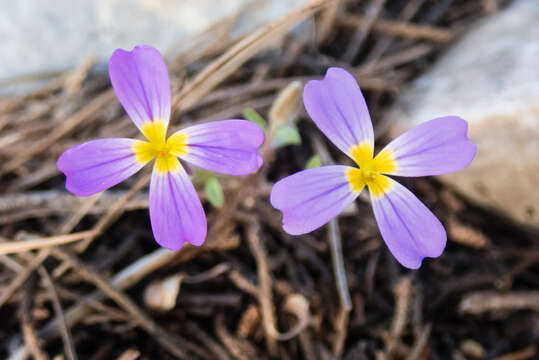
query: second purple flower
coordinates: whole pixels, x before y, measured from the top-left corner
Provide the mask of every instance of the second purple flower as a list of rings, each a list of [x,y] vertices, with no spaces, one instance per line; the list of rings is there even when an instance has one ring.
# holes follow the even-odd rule
[[[436,257],[441,255],[446,243],[446,233],[440,221],[411,192],[387,175],[413,177],[443,174],[460,170],[469,165],[476,153],[476,146],[467,136],[467,122],[456,116],[436,118],[414,128],[395,139],[374,157],[374,134],[369,112],[359,86],[352,75],[340,68],[330,68],[323,80],[315,80],[307,82],[303,94],[306,110],[318,127],[334,144],[357,164],[359,168],[341,165],[323,166],[318,168],[305,170],[280,180],[273,187],[270,200],[273,206],[283,212],[283,230],[292,235],[304,234],[319,228],[348,207],[366,186],[369,190],[375,217],[382,236],[390,251],[403,266],[410,268],[419,268],[424,257]]]

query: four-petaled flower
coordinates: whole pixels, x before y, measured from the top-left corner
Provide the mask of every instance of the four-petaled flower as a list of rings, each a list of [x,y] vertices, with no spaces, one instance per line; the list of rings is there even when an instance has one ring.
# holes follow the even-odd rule
[[[318,228],[339,214],[354,201],[365,186],[369,189],[374,214],[382,236],[392,254],[403,266],[415,269],[420,267],[423,257],[439,257],[446,245],[446,233],[441,223],[411,192],[387,175],[411,177],[437,175],[461,170],[470,164],[476,153],[476,146],[467,136],[467,122],[458,117],[450,116],[433,119],[414,128],[395,139],[374,157],[374,139],[372,123],[365,101],[357,83],[352,75],[340,68],[330,68],[323,80],[309,81],[304,88],[304,102],[307,112],[319,128],[336,146],[353,160],[359,168],[341,165],[334,165],[305,170],[280,180],[273,187],[270,200],[273,206],[282,211],[284,231],[293,235],[305,234]]]
[[[193,185],[178,158],[194,165],[216,172],[235,175],[242,175],[257,171],[263,162],[258,150],[264,139],[263,131],[257,124],[244,120],[226,120],[191,126],[174,133],[166,139],[166,135],[171,109],[169,76],[164,60],[158,50],[149,46],[137,46],[130,52],[117,49],[109,60],[109,73],[114,90],[120,102],[131,119],[144,135],[147,141],[119,138],[93,140],[67,150],[58,159],[57,166],[66,176],[66,188],[76,195],[87,196],[100,192],[117,184],[134,174],[149,162],[155,159],[149,193],[150,202],[149,209],[152,228],[156,241],[165,248],[177,251],[186,242],[199,246],[205,241],[207,225],[203,208]]]

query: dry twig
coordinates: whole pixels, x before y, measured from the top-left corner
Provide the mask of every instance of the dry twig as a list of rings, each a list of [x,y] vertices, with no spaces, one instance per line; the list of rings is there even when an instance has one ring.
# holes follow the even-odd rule
[[[535,291],[523,292],[516,292],[502,293],[491,291],[481,291],[468,294],[461,301],[458,309],[461,314],[480,314],[485,312],[502,311],[514,311],[526,309],[531,310],[539,310],[539,292]]]
[[[55,288],[52,280],[45,268],[41,266],[38,271],[44,282],[48,290],[50,299],[53,305],[56,316],[56,321],[58,325],[64,345],[64,349],[67,359],[72,360],[76,360],[77,358],[71,334],[69,329],[67,326],[63,312],[58,295]]]

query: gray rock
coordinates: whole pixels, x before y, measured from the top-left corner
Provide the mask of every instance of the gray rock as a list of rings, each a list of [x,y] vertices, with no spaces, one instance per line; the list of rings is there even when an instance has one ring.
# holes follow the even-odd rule
[[[244,9],[232,34],[238,36],[307,2],[307,0],[228,0],[224,1],[212,0],[59,0],[50,1],[36,0],[0,0],[0,39],[2,39],[2,49],[0,57],[0,93],[12,93],[15,89],[3,87],[12,78],[32,74],[60,71],[73,68],[91,56],[96,56],[103,65],[116,48],[130,49],[137,44],[150,44],[164,51],[174,46],[174,55],[178,54],[189,38],[201,32],[215,23]]]
[[[397,134],[431,118],[447,115],[457,115],[469,121],[469,134],[478,147],[478,153],[471,166],[463,171],[441,177],[441,179],[478,204],[495,210],[521,224],[539,226],[539,0],[518,0],[501,13],[481,23],[441,57],[429,72],[420,77],[401,97],[389,116],[396,124],[393,133]]]

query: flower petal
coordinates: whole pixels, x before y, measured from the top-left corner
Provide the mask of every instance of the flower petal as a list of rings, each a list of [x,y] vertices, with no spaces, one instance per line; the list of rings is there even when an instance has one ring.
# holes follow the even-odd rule
[[[444,227],[431,211],[406,188],[392,179],[388,178],[391,188],[383,195],[377,197],[371,194],[372,207],[382,236],[390,251],[403,266],[412,269],[419,268],[424,257],[439,257],[444,250],[446,242],[446,233]]]
[[[137,161],[133,148],[140,141],[136,140],[119,138],[110,138],[90,141],[74,147],[64,152],[59,158],[57,162],[58,169],[66,175],[66,189],[78,196],[88,196],[105,190],[121,182],[141,169],[147,162]]]
[[[365,100],[355,79],[350,73],[340,68],[329,68],[323,80],[311,80],[305,86],[303,94],[304,102],[307,112],[323,133],[343,152],[352,158],[351,149],[355,146],[366,143],[372,148],[374,144],[374,139],[372,123]]]
[[[301,235],[312,231],[320,227],[339,214],[357,198],[359,192],[352,192],[346,173],[351,168],[347,166],[334,165],[315,168],[302,171],[280,180],[273,186],[270,199],[271,204],[283,212],[283,227],[286,232],[292,235]]]
[[[183,159],[199,167],[216,172],[234,175],[242,175],[254,172],[259,169],[263,162],[262,158],[258,153],[258,149],[264,140],[264,133],[260,126],[249,121],[243,120],[225,120],[196,125],[184,129],[172,135],[169,140],[173,144],[176,137],[187,136],[186,140],[187,148],[185,154],[178,154]]]
[[[162,171],[155,164],[152,175],[149,198],[150,204],[149,209],[152,228],[154,236],[158,244],[165,248],[175,251],[180,249],[185,242],[198,246],[202,245],[206,237],[207,225],[205,214],[197,193],[189,177],[177,159],[173,158],[178,163],[170,167],[174,171]]]
[[[141,45],[135,47],[131,52],[120,49],[115,50],[109,61],[109,75],[115,92],[120,102],[134,123],[140,128],[147,121],[162,120],[167,127],[169,121],[171,102],[169,78],[165,62],[159,51],[151,46]]]
[[[434,119],[419,125],[393,140],[381,153],[390,153],[394,160],[395,169],[387,174],[402,176],[422,176],[437,175],[462,170],[470,164],[476,153],[476,146],[467,136],[468,125],[466,121],[456,116],[448,116]]]

